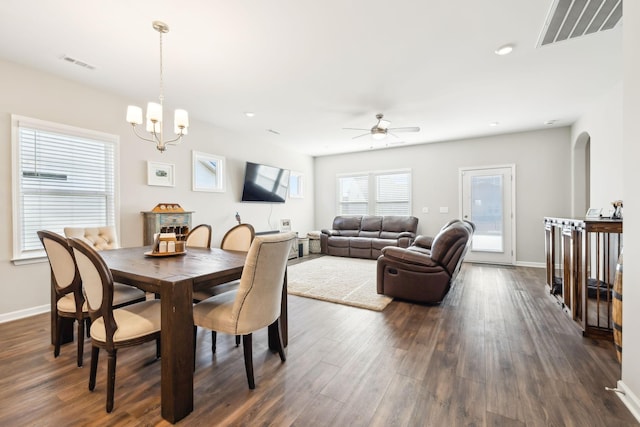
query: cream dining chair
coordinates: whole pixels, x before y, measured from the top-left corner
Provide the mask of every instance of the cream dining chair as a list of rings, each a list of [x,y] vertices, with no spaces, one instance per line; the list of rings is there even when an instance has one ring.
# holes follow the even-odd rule
[[[78,322],[77,329],[77,366],[83,366],[83,358],[85,327],[85,321],[90,318],[82,289],[82,282],[75,263],[72,252],[67,239],[60,235],[50,231],[42,230],[37,233],[47,254],[51,270],[51,283],[55,297],[55,306],[51,307],[56,325],[56,333],[54,337],[54,357],[58,357],[60,352],[62,326],[63,318],[71,318]],[[117,284],[114,290],[113,304],[118,307],[145,300],[145,293],[137,288],[121,284]]]
[[[111,272],[99,253],[84,241],[78,238],[71,238],[70,243],[82,281],[88,309],[91,320],[90,334],[92,347],[89,386],[89,390],[93,391],[95,387],[99,353],[100,348],[105,349],[108,354],[107,390],[106,407],[106,412],[112,412],[114,404],[115,376],[118,349],[144,343],[152,340],[156,340],[156,358],[160,358],[160,342],[161,320],[160,300],[147,300],[120,308],[114,309],[112,301],[114,297],[114,284]]]
[[[101,226],[97,227],[64,227],[64,233],[67,238],[78,238],[84,241],[96,250],[117,249],[119,246],[116,230],[114,226]]]
[[[211,247],[211,243],[212,227],[207,224],[200,224],[189,231],[185,241],[185,247],[194,247],[209,248]]]
[[[282,361],[286,361],[279,322],[283,288],[289,252],[293,241],[297,237],[293,232],[255,237],[247,254],[238,290],[223,293],[207,299],[195,305],[193,309],[194,325],[212,330],[212,351],[215,351],[215,333],[219,332],[242,336],[246,374],[250,390],[255,388],[252,357],[252,333],[256,331],[274,324],[278,334],[277,349]]]

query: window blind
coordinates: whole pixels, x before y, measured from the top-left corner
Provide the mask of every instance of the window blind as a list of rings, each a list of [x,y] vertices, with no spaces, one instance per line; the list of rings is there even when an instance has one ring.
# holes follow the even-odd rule
[[[115,150],[117,138],[113,137],[110,141],[86,136],[61,127],[61,131],[51,130],[51,125],[39,127],[36,122],[32,123],[26,120],[20,120],[17,127],[17,173],[13,177],[18,181],[14,188],[18,193],[14,200],[14,211],[18,215],[14,248],[14,258],[23,258],[30,253],[39,252],[43,249],[36,233],[44,229],[63,234],[64,227],[72,226],[83,227],[110,225],[115,225]]]
[[[403,171],[372,172],[364,174],[352,174],[339,176],[337,180],[338,192],[338,215],[411,215],[411,172]],[[373,199],[370,195],[374,195]]]

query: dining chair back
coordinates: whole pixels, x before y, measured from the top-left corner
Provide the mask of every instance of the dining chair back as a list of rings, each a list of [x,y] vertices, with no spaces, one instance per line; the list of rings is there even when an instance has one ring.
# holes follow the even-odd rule
[[[207,224],[200,224],[192,229],[188,234],[186,238],[185,246],[191,247],[211,248],[211,243],[212,227]]]
[[[242,336],[244,351],[245,366],[249,388],[255,388],[252,358],[252,333],[267,326],[274,325],[278,333],[277,348],[282,361],[286,360],[282,342],[279,321],[282,299],[283,285],[285,278],[288,256],[292,243],[296,237],[294,233],[282,233],[255,237],[248,251],[238,289],[211,297],[195,305],[193,312],[195,324],[213,331]]]
[[[67,238],[78,238],[84,241],[95,249],[98,250],[114,249],[119,248],[119,245],[116,230],[114,226],[101,226],[97,227],[64,227],[64,233]]]
[[[75,258],[78,271],[82,281],[89,313],[92,321],[90,331],[92,348],[89,390],[93,390],[95,386],[99,352],[101,347],[108,352],[107,395],[106,411],[111,412],[113,408],[115,384],[115,374],[117,349],[140,344],[156,339],[156,357],[160,357],[160,329],[161,323],[160,300],[147,300],[116,309],[113,308],[114,292],[114,285],[112,273],[98,252],[83,240],[79,238],[71,238],[69,242]]]
[[[221,242],[221,248],[227,250],[232,250],[248,252],[248,251],[255,236],[255,229],[251,224],[243,223],[235,226],[226,232]]]
[[[81,367],[83,363],[84,333],[84,327],[88,314],[83,308],[84,300],[81,288],[81,280],[73,258],[72,252],[65,237],[53,232],[42,230],[37,232],[39,238],[47,254],[51,270],[51,283],[55,297],[55,304],[51,308],[55,323],[56,330],[53,336],[54,344],[54,358],[59,356],[62,337],[62,326],[63,318],[70,318],[77,321],[77,365]]]

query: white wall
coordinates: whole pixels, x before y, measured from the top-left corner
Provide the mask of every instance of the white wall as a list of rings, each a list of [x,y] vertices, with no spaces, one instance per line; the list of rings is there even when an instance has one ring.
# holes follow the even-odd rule
[[[624,143],[622,148],[624,172],[624,268],[623,297],[623,324],[622,382],[628,396],[636,411],[635,415],[640,420],[640,339],[640,306],[640,266],[637,261],[640,257],[640,225],[637,220],[640,216],[640,191],[637,184],[638,174],[638,161],[640,157],[640,150],[638,125],[640,116],[640,3],[636,1],[624,1],[623,31],[624,43],[624,93],[623,97],[624,115],[623,137]]]
[[[188,135],[182,145],[170,148],[163,154],[159,153],[152,144],[143,142],[132,134],[131,126],[125,121],[126,106],[131,103],[140,105],[148,100],[131,100],[0,60],[0,189],[0,222],[4,230],[0,254],[0,321],[12,317],[20,310],[28,310],[35,307],[49,308],[49,269],[48,262],[18,267],[12,264],[11,177],[11,138],[10,115],[15,114],[120,135],[120,212],[119,225],[121,246],[138,246],[142,244],[142,211],[148,211],[160,202],[176,202],[186,209],[195,211],[192,224],[211,223],[214,229],[213,244],[218,245],[224,232],[235,224],[235,211],[240,212],[243,222],[252,223],[258,231],[277,228],[280,218],[290,218],[294,231],[305,233],[313,228],[313,159],[307,156],[290,153],[264,140],[250,140],[237,133],[222,130],[193,119]],[[240,203],[245,161],[269,164],[303,172],[305,180],[305,199],[291,199],[282,205]],[[224,156],[227,164],[227,188],[225,193],[191,192],[191,150]],[[146,164],[148,160],[175,164],[176,176],[176,187],[154,187],[146,185]]]
[[[571,140],[573,146],[581,134],[586,133],[590,135],[590,157],[591,161],[590,176],[590,207],[603,208],[603,213],[607,214],[612,207],[611,202],[615,200],[623,199],[623,124],[623,85],[621,83],[594,103],[590,109],[572,127],[572,135]],[[575,212],[576,216],[583,216],[585,212]]]
[[[565,127],[544,130],[413,146],[345,155],[316,158],[315,162],[316,200],[316,229],[329,228],[336,213],[336,174],[363,171],[411,168],[413,197],[412,214],[419,218],[419,234],[434,235],[447,220],[459,217],[459,168],[511,164],[516,164],[516,211],[517,227],[516,262],[521,264],[536,263],[544,265],[544,239],[543,216],[568,216],[570,212],[570,129]],[[449,207],[449,214],[439,214],[439,207]],[[423,214],[421,207],[429,207],[429,214]]]

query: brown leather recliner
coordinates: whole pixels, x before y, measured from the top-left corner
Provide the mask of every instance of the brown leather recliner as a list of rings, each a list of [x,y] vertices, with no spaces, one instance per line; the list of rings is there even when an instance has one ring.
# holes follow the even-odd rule
[[[377,261],[377,293],[401,299],[425,303],[440,303],[447,294],[461,267],[464,256],[470,245],[474,227],[470,222],[457,220],[446,224],[433,239],[417,237],[413,245],[408,248],[387,247],[382,250],[382,254]]]

